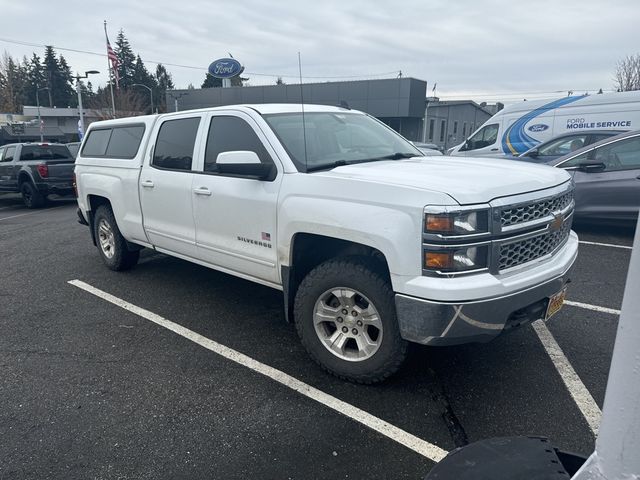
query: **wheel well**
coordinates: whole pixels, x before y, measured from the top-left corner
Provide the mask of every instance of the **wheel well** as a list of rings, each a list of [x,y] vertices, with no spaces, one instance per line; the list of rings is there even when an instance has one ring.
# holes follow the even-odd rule
[[[354,242],[321,235],[305,233],[299,233],[294,236],[291,247],[290,266],[285,272],[283,267],[283,283],[285,298],[286,317],[289,322],[292,318],[293,302],[298,286],[302,280],[313,268],[326,261],[335,258],[349,256],[365,257],[369,260],[371,267],[385,278],[390,281],[390,275],[387,261],[382,252],[372,247]]]
[[[20,172],[18,176],[18,186],[20,187],[23,183],[32,181],[31,180],[31,178],[28,173],[24,172]]]
[[[95,213],[98,208],[103,205],[111,206],[109,199],[105,197],[100,196],[96,195],[88,195],[88,204],[90,208],[88,215],[88,220],[91,236],[94,246],[97,245],[97,241],[95,237],[94,222]]]

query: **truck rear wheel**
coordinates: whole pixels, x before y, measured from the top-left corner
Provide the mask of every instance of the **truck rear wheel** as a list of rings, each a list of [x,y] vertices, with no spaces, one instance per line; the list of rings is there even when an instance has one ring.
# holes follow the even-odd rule
[[[45,204],[46,200],[45,198],[30,181],[24,181],[20,187],[20,191],[22,195],[23,201],[26,207],[30,209],[42,208]]]
[[[407,342],[401,338],[397,323],[393,291],[387,280],[373,269],[366,265],[365,261],[356,257],[328,260],[315,268],[303,279],[296,294],[294,312],[296,327],[303,344],[311,356],[322,368],[343,379],[368,384],[382,381],[397,371],[405,359],[407,352]]]
[[[127,242],[121,234],[119,230],[113,213],[110,207],[106,205],[101,205],[96,211],[94,218],[93,225],[98,250],[103,261],[111,270],[118,271],[130,269],[138,263],[139,255],[139,251],[130,251],[127,247]]]

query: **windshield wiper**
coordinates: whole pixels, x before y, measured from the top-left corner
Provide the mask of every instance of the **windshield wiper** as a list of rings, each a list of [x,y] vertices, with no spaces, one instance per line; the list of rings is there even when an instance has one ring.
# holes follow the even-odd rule
[[[419,154],[411,153],[395,152],[395,153],[383,156],[370,159],[367,161],[389,160],[395,160],[411,158],[420,156]]]
[[[362,159],[360,160],[355,160],[351,161],[339,160],[329,163],[321,165],[307,167],[306,171],[307,173],[321,170],[330,169],[341,166],[363,163],[387,160],[396,160],[410,158],[419,156],[418,154],[397,152],[392,154],[391,154],[380,157]]]

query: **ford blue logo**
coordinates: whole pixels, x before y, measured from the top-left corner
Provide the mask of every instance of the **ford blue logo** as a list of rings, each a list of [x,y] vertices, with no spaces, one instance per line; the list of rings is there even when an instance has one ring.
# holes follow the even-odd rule
[[[243,72],[244,68],[238,61],[232,58],[223,58],[214,61],[209,65],[208,70],[209,74],[216,78],[231,78],[239,75]]]
[[[550,127],[548,125],[544,124],[535,124],[528,127],[528,129],[529,131],[534,132],[541,132],[546,130]]]

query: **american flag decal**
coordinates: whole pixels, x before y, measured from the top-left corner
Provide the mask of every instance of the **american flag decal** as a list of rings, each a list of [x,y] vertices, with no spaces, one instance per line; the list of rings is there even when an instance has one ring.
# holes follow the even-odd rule
[[[264,241],[271,241],[271,237],[269,233],[263,232],[261,232],[261,239]]]

